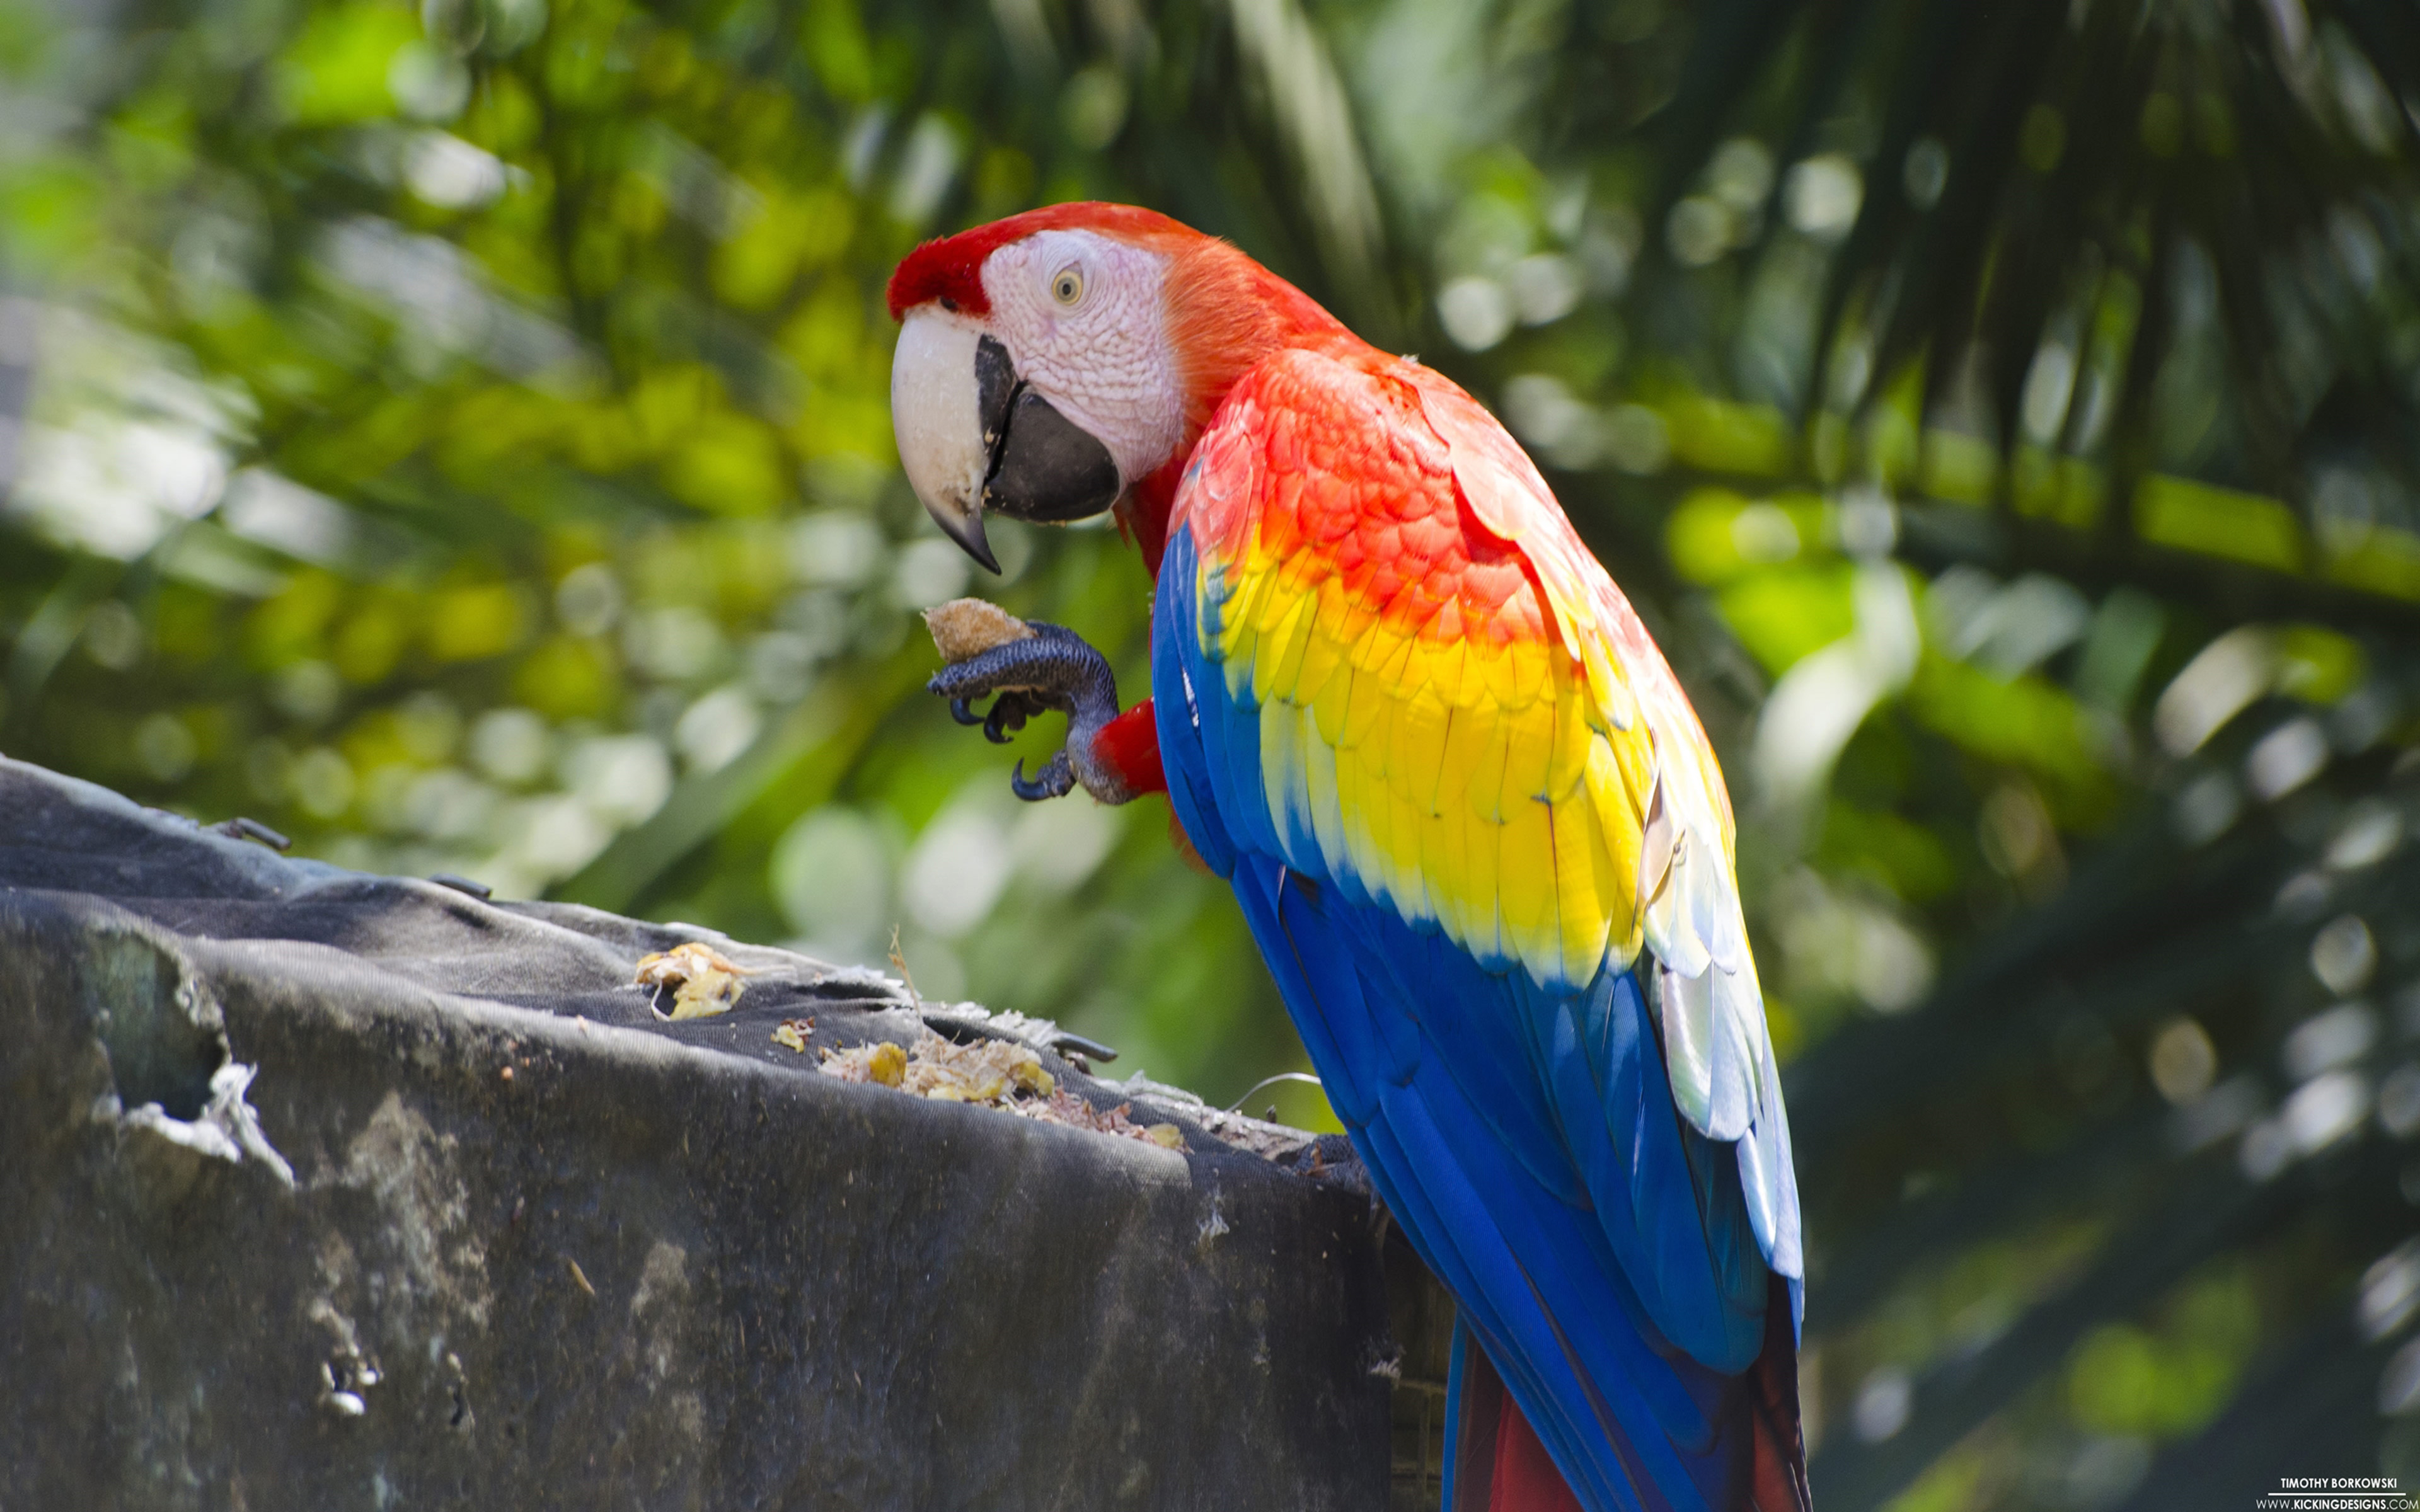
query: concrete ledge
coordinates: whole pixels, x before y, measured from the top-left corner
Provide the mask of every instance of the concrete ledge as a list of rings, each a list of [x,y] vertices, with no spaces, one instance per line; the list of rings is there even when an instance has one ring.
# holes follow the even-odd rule
[[[758,975],[728,1015],[663,1025],[628,983],[639,954],[706,934],[556,905],[492,905],[435,886],[299,863],[21,764],[0,762],[0,1507],[1384,1507],[1407,1454],[1406,1497],[1419,1495],[1436,1306],[1418,1275],[1388,1274],[1383,1228],[1341,1149],[1159,1096],[1152,1116],[1179,1123],[1184,1151],[833,1080],[770,1039],[782,1020],[813,1017],[818,1045],[912,1037],[928,1012],[871,975],[718,941]],[[1046,1064],[1097,1105],[1134,1098],[1045,1049]],[[1407,1410],[1388,1293],[1418,1334]],[[957,1034],[1050,1034],[955,1010]]]

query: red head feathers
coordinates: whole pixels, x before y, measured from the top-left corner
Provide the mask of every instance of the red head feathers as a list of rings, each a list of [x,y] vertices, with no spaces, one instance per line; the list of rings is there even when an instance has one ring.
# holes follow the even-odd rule
[[[1163,292],[1166,337],[1183,407],[1180,442],[1156,473],[1135,479],[1118,512],[1156,567],[1167,508],[1186,455],[1235,380],[1262,359],[1281,347],[1358,343],[1326,309],[1231,245],[1149,209],[1109,203],[1078,202],[1040,208],[922,244],[899,265],[888,285],[888,307],[896,320],[933,303],[951,316],[985,326],[995,314],[983,270],[998,251],[1044,231],[1085,231],[1146,250],[1167,259]]]
[[[888,307],[895,321],[919,305],[939,301],[946,310],[981,319],[990,314],[990,301],[982,285],[982,267],[996,250],[1032,234],[1056,229],[1088,230],[1161,253],[1171,259],[1167,306],[1172,342],[1185,371],[1191,430],[1198,431],[1233,379],[1261,356],[1280,346],[1315,342],[1345,334],[1342,325],[1314,301],[1225,241],[1209,237],[1154,210],[1105,202],[1074,202],[1035,208],[920,245],[896,269],[888,286]]]
[[[1083,229],[1174,254],[1192,244],[1212,240],[1162,214],[1137,207],[1097,202],[1074,202],[1037,208],[921,244],[896,268],[888,286],[888,306],[894,321],[920,304],[938,300],[949,310],[980,317],[990,314],[990,303],[981,283],[981,268],[996,249],[1038,232],[1059,229]]]

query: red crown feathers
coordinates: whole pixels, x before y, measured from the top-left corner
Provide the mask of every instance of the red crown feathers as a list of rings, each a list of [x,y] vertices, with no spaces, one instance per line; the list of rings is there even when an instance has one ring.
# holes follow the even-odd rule
[[[1199,233],[1159,213],[1135,207],[1099,202],[1076,202],[1037,208],[919,245],[896,269],[888,285],[888,305],[894,321],[915,307],[939,300],[946,310],[980,316],[989,315],[989,303],[979,276],[985,261],[999,248],[1043,230],[1078,228],[1094,230],[1137,243],[1203,240]]]

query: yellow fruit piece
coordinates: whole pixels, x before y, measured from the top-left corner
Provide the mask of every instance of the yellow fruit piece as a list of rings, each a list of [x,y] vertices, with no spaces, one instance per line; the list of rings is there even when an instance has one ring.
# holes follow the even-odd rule
[[[669,1017],[675,1021],[714,1016],[726,1012],[735,1005],[744,988],[744,983],[731,974],[709,969],[691,976],[675,989],[674,1009]]]
[[[884,1042],[871,1048],[866,1064],[869,1079],[883,1086],[896,1088],[902,1086],[908,1067],[908,1052],[896,1043]]]

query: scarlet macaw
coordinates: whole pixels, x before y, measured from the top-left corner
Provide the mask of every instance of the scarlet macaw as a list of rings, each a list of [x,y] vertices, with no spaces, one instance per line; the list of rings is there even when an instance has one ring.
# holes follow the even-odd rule
[[[1051,626],[949,668],[932,685],[971,723],[970,699],[993,693],[992,735],[1047,707],[1070,715],[1067,746],[1020,795],[1058,796],[1078,783],[1106,802],[1165,790],[1191,847],[1232,886],[1333,1105],[1396,1221],[1457,1301],[1446,1471],[1448,1511],[1807,1506],[1795,1379],[1804,1269],[1787,1122],[1734,876],[1734,819],[1710,744],[1662,655],[1516,442],[1468,393],[1423,365],[1371,348],[1310,299],[1231,246],[1139,208],[1073,203],[1019,215],[920,246],[892,275],[894,427],[906,473],[938,524],[988,567],[983,512],[1057,522],[1114,511],[1154,572],[1153,699],[1122,713],[1107,663],[1078,637]]]

